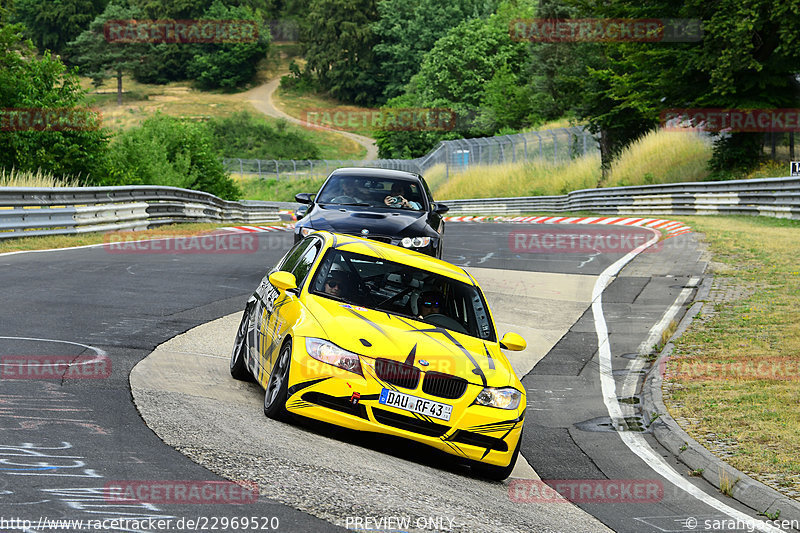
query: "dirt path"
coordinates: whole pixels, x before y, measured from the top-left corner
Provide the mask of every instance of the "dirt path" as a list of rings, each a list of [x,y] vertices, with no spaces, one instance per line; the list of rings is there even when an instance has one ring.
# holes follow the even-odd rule
[[[307,123],[285,113],[276,107],[273,102],[273,94],[280,84],[281,76],[288,73],[284,73],[264,84],[243,93],[242,94],[243,98],[248,101],[259,111],[271,117],[280,118],[307,128],[309,127]],[[373,160],[378,158],[378,150],[374,139],[348,132],[320,126],[313,126],[316,128],[335,132],[352,140],[365,147],[367,151],[365,160]]]

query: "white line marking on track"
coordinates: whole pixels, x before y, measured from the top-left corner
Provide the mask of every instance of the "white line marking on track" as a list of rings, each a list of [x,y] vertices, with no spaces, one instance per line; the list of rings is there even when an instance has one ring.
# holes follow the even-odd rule
[[[617,433],[624,444],[653,470],[677,487],[703,503],[736,520],[741,520],[753,525],[756,530],[774,533],[780,533],[780,530],[731,507],[704,492],[679,474],[657,453],[650,446],[641,434],[627,431],[621,407],[616,394],[616,383],[612,373],[611,352],[607,326],[602,308],[602,293],[613,277],[629,262],[641,252],[659,240],[660,234],[653,229],[654,236],[648,241],[630,252],[604,270],[598,278],[594,286],[592,296],[592,309],[598,341],[599,359],[599,374],[603,399],[613,424],[618,429]]]

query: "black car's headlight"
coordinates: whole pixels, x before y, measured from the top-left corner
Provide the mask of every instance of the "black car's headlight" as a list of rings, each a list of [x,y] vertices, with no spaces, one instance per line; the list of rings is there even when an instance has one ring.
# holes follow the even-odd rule
[[[431,238],[429,237],[406,237],[401,240],[402,246],[408,248],[422,248],[427,246],[430,244]]]
[[[363,376],[359,356],[356,354],[343,349],[329,341],[317,338],[308,337],[306,340],[306,349],[308,354],[313,358],[320,361]]]
[[[301,227],[300,226],[298,234],[299,233],[301,237],[305,237],[309,235],[311,232],[315,231],[313,228],[309,227]]]
[[[511,387],[497,388],[489,387],[485,387],[479,394],[475,400],[475,404],[509,410],[515,409],[519,407],[522,397],[522,393],[516,389]]]

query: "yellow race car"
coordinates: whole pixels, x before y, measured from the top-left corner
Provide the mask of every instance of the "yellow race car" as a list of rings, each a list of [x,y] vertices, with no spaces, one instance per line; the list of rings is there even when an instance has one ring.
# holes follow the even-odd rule
[[[385,243],[325,232],[315,232],[296,244],[268,274],[249,299],[238,330],[230,363],[231,376],[241,380],[256,379],[265,390],[264,413],[271,418],[286,419],[291,413],[358,430],[389,434],[424,443],[467,460],[478,475],[492,479],[506,479],[513,468],[519,451],[526,401],[525,390],[501,349],[523,350],[526,341],[513,332],[498,340],[490,310],[474,278],[463,269],[437,259]]]

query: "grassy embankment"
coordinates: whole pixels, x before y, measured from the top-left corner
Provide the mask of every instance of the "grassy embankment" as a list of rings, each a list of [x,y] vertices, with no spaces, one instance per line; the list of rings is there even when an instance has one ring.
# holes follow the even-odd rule
[[[434,167],[425,175],[438,198],[447,199],[542,195],[560,195],[576,190],[601,186],[615,186],[697,181],[703,180],[708,174],[706,167],[711,151],[709,144],[695,135],[677,132],[655,131],[628,147],[613,164],[608,178],[604,183],[601,179],[599,154],[553,164],[549,161],[535,161],[483,167],[473,167],[464,172],[451,174],[447,180],[443,166]]]
[[[671,413],[692,436],[736,468],[796,498],[800,497],[800,443],[796,437],[800,423],[800,313],[800,222],[762,217],[686,217],[682,219],[704,235],[712,255],[711,270],[715,277],[715,287],[701,314],[676,344],[676,349],[666,368],[665,401]]]
[[[319,147],[321,159],[362,159],[365,153],[365,149],[353,141],[333,132],[316,129],[309,129],[287,123],[283,120],[265,116],[257,111],[250,103],[247,92],[228,93],[220,91],[204,91],[193,88],[190,81],[172,82],[164,85],[142,84],[124,75],[123,80],[123,102],[121,106],[117,106],[116,79],[110,79],[96,89],[88,78],[81,79],[82,86],[89,91],[85,100],[86,105],[98,108],[102,114],[104,125],[113,131],[123,130],[136,126],[148,117],[157,112],[193,120],[203,121],[213,118],[226,117],[241,111],[248,111],[274,128],[284,122],[283,128],[301,135]],[[275,44],[272,56],[261,64],[253,87],[263,84],[287,69],[288,62],[299,54],[298,45],[291,43]],[[238,157],[235,153],[228,157]]]

